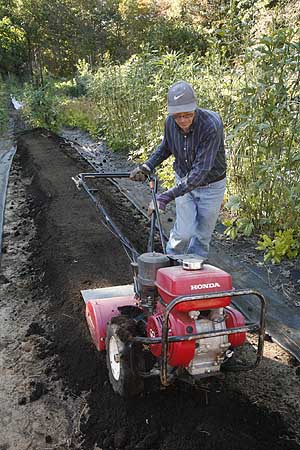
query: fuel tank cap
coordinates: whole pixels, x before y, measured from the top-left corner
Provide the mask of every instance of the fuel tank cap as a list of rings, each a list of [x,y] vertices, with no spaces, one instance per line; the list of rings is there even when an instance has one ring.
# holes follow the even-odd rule
[[[188,258],[184,259],[183,258],[182,265],[183,269],[188,270],[201,270],[203,267],[203,263],[204,265],[205,258],[197,257]]]

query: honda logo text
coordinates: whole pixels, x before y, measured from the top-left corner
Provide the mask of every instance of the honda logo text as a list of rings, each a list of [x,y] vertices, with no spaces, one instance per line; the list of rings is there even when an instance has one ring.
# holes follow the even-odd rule
[[[219,283],[217,282],[212,282],[210,283],[206,283],[194,285],[191,285],[191,290],[199,290],[213,288],[217,288],[221,287]]]

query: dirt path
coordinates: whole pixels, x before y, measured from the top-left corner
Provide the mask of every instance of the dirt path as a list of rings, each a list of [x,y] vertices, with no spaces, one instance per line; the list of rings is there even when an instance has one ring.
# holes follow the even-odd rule
[[[298,449],[295,431],[299,422],[299,379],[296,368],[290,366],[288,357],[270,342],[267,347],[267,358],[259,370],[246,374],[232,375],[207,392],[178,387],[165,390],[155,389],[136,399],[126,401],[113,393],[109,384],[103,356],[97,352],[92,344],[84,319],[84,306],[79,293],[81,289],[131,283],[132,279],[129,262],[120,244],[99,221],[97,212],[84,194],[77,191],[70,177],[89,168],[58,138],[43,130],[37,130],[20,135],[17,155],[11,177],[7,207],[9,218],[6,225],[1,294],[2,344],[0,377],[4,388],[0,397],[2,429],[0,433],[0,449],[32,450],[60,449],[105,450],[148,450],[244,449]],[[112,213],[122,217],[126,203],[122,204],[106,189],[106,201]],[[131,229],[137,241],[142,241],[146,230],[140,230],[132,217]]]

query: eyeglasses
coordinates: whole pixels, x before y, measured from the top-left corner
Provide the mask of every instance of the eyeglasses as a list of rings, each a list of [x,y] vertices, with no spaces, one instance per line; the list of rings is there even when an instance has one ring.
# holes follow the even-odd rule
[[[194,112],[189,112],[191,113],[186,113],[174,114],[172,115],[175,120],[178,121],[176,120],[187,119],[192,119],[194,116]]]

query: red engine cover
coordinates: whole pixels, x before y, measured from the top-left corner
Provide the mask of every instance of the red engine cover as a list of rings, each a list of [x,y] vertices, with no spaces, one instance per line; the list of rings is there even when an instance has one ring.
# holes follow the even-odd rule
[[[195,340],[180,342],[168,344],[168,354],[167,358],[169,366],[187,366],[194,357],[195,347]],[[168,335],[187,335],[196,333],[195,322],[188,317],[188,315],[180,313],[169,314],[169,326]],[[150,316],[147,322],[147,337],[162,337],[162,329],[163,315],[160,313]],[[156,357],[160,357],[162,348],[161,344],[153,344],[149,346],[151,351]]]
[[[232,290],[232,280],[230,275],[224,271],[208,264],[204,264],[203,269],[199,270],[185,270],[180,266],[168,267],[159,269],[157,273],[156,285],[159,293],[165,302],[169,303],[175,298],[182,295],[211,293]],[[180,304],[175,307],[175,311],[205,310],[229,306],[231,297],[223,297],[221,298],[216,298],[199,300],[195,300]]]
[[[238,311],[231,307],[227,307],[225,311],[225,317],[226,327],[227,329],[236,327],[240,327],[245,325],[245,320],[243,315]],[[228,335],[228,339],[232,346],[234,347],[243,345],[246,339],[246,333],[236,333]]]

